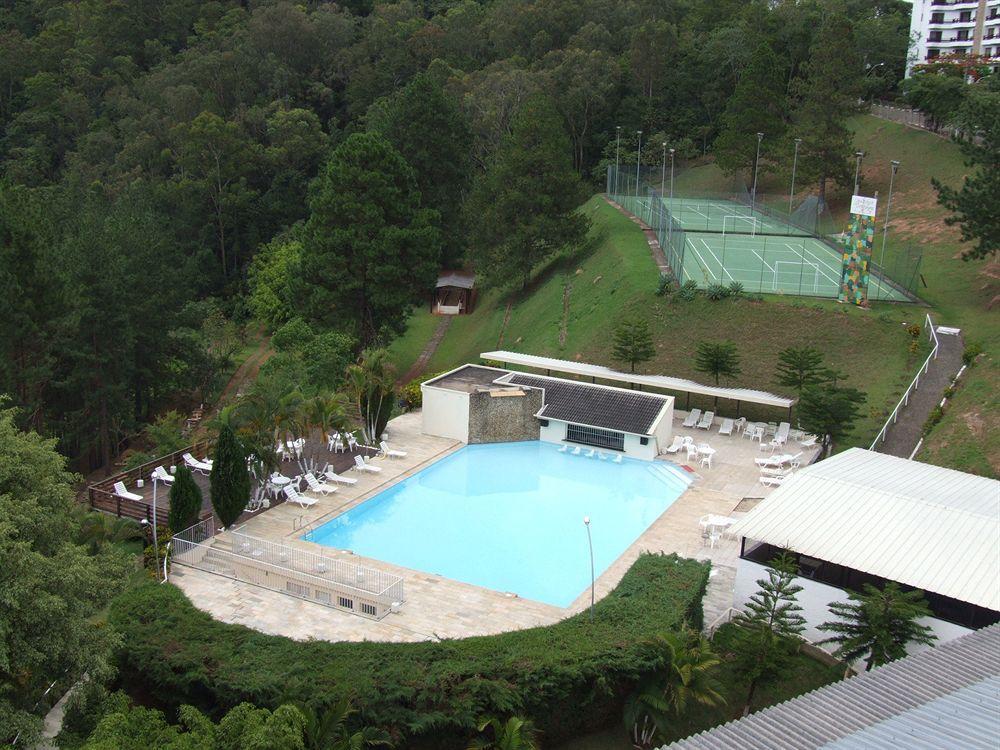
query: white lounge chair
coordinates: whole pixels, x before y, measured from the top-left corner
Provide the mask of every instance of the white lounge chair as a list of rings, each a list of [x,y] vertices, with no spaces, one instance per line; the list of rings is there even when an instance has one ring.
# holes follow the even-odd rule
[[[175,477],[168,472],[162,465],[156,467],[151,475],[158,481],[169,485],[173,484]]]
[[[324,469],[322,473],[324,478],[329,481],[350,486],[357,484],[358,480],[354,478],[343,476],[333,471],[332,465],[328,464]]]
[[[557,452],[563,453],[567,452],[569,448],[569,444],[563,444],[558,450]]]
[[[685,438],[679,435],[675,435],[673,441],[670,446],[669,446],[664,449],[664,453],[676,454],[685,443]]]
[[[780,454],[764,458],[758,458],[754,459],[756,465],[760,467],[778,467],[791,459],[791,454]]]
[[[618,464],[622,463],[623,456],[619,453],[614,456],[613,461],[613,462]]]
[[[592,458],[596,455],[596,450],[592,448],[585,453],[585,457]]]
[[[361,455],[354,455],[355,468],[358,470],[374,473],[378,473],[382,471],[381,467],[374,466],[366,462]]]
[[[284,492],[288,501],[298,503],[303,509],[317,504],[318,500],[299,493],[293,486],[289,485],[284,488]]]
[[[212,464],[197,459],[190,453],[184,453],[182,457],[186,465],[193,471],[204,474],[210,474],[212,469]]]
[[[769,486],[780,486],[790,475],[786,473],[785,475],[775,476],[768,476],[764,475],[760,476],[759,480],[762,485]]]
[[[582,450],[581,446],[576,446],[571,452],[572,455],[580,455]]]
[[[333,494],[338,491],[338,488],[332,484],[321,482],[310,472],[308,472],[303,476],[310,491],[325,495]]]
[[[729,418],[724,418],[718,432],[721,435],[732,435],[735,423],[733,419]]]
[[[699,419],[701,416],[701,409],[693,409],[687,416],[682,424],[685,427],[693,427],[697,424]]]
[[[143,501],[143,496],[135,493],[129,492],[122,481],[114,482],[114,494],[126,499],[136,501]]]
[[[380,442],[379,446],[383,455],[393,458],[403,458],[407,456],[407,452],[393,449],[388,446],[387,442],[383,440]]]
[[[790,424],[787,422],[781,422],[776,432],[774,439],[775,443],[783,444],[787,443],[790,430]]]
[[[812,447],[816,445],[818,439],[816,435],[810,435],[800,441],[800,447]]]
[[[775,468],[771,467],[761,467],[760,472],[761,476],[774,477],[785,477],[793,473],[793,470],[779,467]]]
[[[704,429],[709,430],[713,424],[714,418],[714,412],[710,411],[704,413],[700,420],[697,424],[696,427],[700,429]]]

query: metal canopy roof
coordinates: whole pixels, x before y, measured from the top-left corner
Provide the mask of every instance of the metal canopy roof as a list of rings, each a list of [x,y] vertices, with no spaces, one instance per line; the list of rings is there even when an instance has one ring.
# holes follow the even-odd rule
[[[503,350],[480,353],[482,359],[498,361],[502,363],[613,381],[629,383],[680,392],[696,394],[789,409],[795,400],[764,391],[738,388],[727,388],[700,384],[690,380],[658,375],[645,375],[623,372],[602,366],[554,358],[544,357]]]
[[[733,533],[1000,612],[1000,481],[856,448],[798,471],[729,530]]]
[[[667,746],[671,750],[819,750],[894,750],[901,748],[920,750],[961,748],[971,750],[994,750],[1000,746],[1000,625],[995,625],[822,688]]]
[[[474,288],[475,276],[472,272],[458,271],[444,271],[439,276],[436,283],[436,288],[451,287],[455,288],[470,289]]]
[[[544,408],[538,413],[539,417],[640,435],[647,435],[652,433],[664,410],[670,403],[671,397],[548,377],[512,373],[501,378],[498,382],[544,389]]]

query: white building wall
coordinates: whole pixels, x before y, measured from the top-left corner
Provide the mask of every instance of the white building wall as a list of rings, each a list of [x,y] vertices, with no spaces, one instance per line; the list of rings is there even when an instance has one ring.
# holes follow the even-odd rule
[[[657,443],[656,450],[657,454],[662,451],[671,444],[673,437],[673,431],[672,427],[675,401],[674,397],[670,397],[668,402],[658,424],[655,426],[654,435]]]
[[[913,0],[911,16],[910,37],[914,42],[907,65],[907,76],[911,73],[913,65],[927,63],[929,50],[935,50],[939,57],[959,55],[983,54],[996,60],[1000,57],[1000,0],[956,0],[950,4],[936,4],[931,0]],[[963,21],[963,13],[968,14]]]
[[[548,426],[540,426],[540,431],[539,440],[560,444],[564,442],[566,435],[566,423],[554,420],[548,420]]]
[[[640,436],[624,433],[624,454],[630,457],[645,460],[654,460],[657,455],[656,438],[650,435],[645,446],[641,445]],[[540,428],[539,440],[561,444],[565,441],[567,429],[567,423],[562,421],[549,419],[548,425]],[[589,450],[589,446],[582,446],[584,450]],[[606,451],[611,454],[615,451]]]
[[[797,601],[803,610],[800,614],[807,620],[807,628],[802,634],[806,640],[815,643],[831,635],[817,628],[821,624],[835,619],[828,609],[828,605],[833,602],[849,602],[847,594],[844,590],[805,578],[797,578],[795,582],[804,588],[797,594]],[[742,558],[738,560],[734,590],[734,606],[738,609],[742,609],[752,595],[758,591],[757,580],[767,578],[766,566]],[[945,642],[972,632],[971,629],[935,618],[923,618],[921,622],[931,627],[938,640],[937,643]],[[908,649],[909,653],[916,653],[929,647],[913,643]],[[835,648],[833,644],[826,644],[820,647],[832,652]]]
[[[422,385],[422,429],[425,434],[453,439],[467,443],[469,436],[469,393]]]

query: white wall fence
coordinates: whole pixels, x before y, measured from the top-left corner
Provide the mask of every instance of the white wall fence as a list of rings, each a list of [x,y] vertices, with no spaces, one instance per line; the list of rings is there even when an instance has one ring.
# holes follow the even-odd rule
[[[177,534],[172,541],[172,562],[266,588],[372,619],[380,619],[399,608],[405,600],[403,579],[395,574],[358,564],[346,562],[300,548],[254,537],[237,529],[218,538],[214,538],[214,521],[209,528],[210,519]]]
[[[937,358],[939,347],[939,342],[932,319],[928,313],[925,318],[925,326],[928,331],[929,340],[934,343],[931,351],[900,399],[875,438],[869,449],[875,451],[881,443],[885,440],[887,432],[891,425],[896,423],[901,409],[907,405],[912,392],[918,389],[921,376],[926,374],[932,360]]]

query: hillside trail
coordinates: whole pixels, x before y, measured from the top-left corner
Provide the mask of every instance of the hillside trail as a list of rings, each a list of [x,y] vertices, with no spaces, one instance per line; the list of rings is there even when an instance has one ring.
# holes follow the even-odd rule
[[[396,382],[400,385],[405,385],[424,373],[428,363],[440,344],[444,337],[452,320],[452,316],[442,316],[434,332],[415,362]]]

